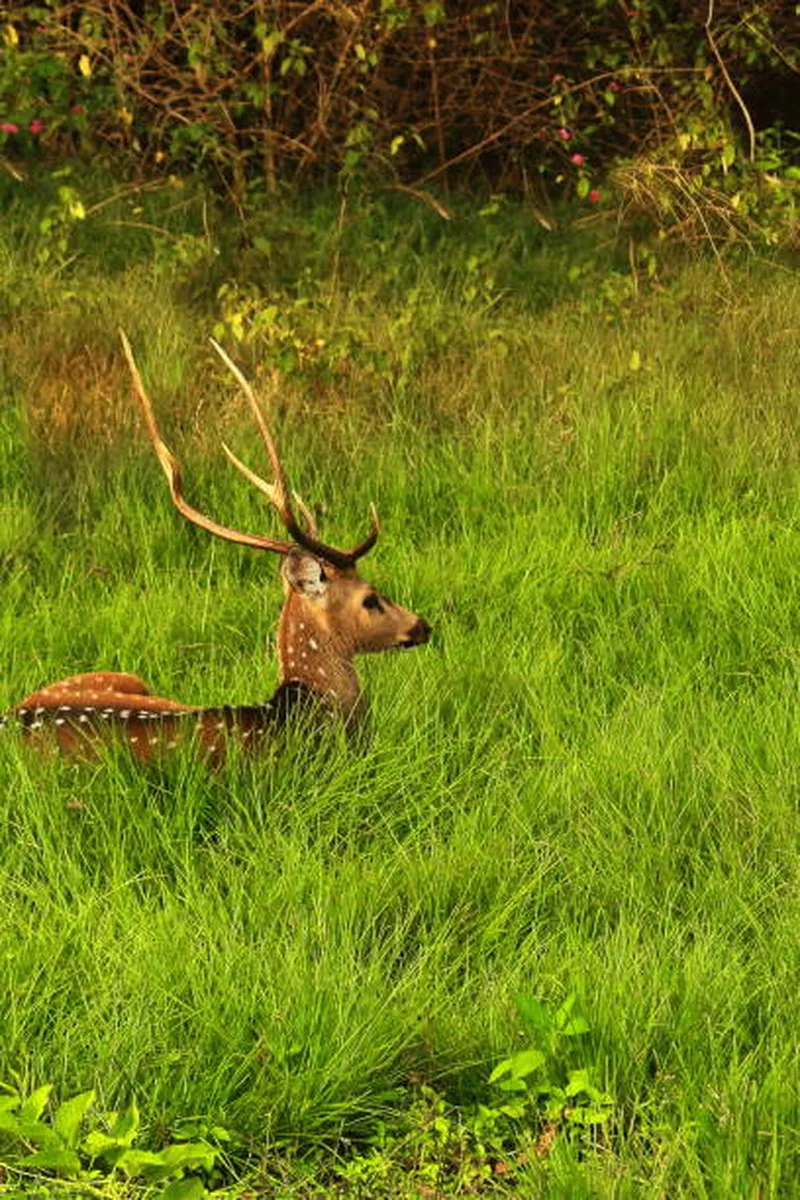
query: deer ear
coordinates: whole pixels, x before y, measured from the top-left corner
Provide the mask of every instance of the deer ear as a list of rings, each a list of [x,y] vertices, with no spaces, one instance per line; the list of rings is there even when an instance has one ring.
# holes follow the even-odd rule
[[[329,579],[325,572],[323,563],[313,555],[298,549],[292,549],[285,555],[282,566],[282,576],[291,589],[312,600],[321,600],[326,594],[329,584]]]

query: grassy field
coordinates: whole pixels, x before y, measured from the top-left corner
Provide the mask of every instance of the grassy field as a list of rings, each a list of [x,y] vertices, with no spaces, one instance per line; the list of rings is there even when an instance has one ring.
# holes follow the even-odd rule
[[[317,754],[292,741],[264,763],[235,762],[212,776],[188,754],[143,772],[120,754],[92,767],[31,758],[8,730],[0,744],[0,1078],[26,1093],[47,1081],[59,1099],[95,1087],[100,1110],[138,1102],[149,1147],[178,1138],[187,1121],[229,1130],[219,1183],[268,1195],[446,1195],[477,1189],[517,1196],[790,1197],[800,1188],[798,1005],[798,405],[800,297],[793,274],[751,265],[686,265],[646,292],[592,239],[549,238],[520,210],[442,224],[422,209],[291,213],[253,249],[192,197],[132,194],[66,227],[65,244],[44,243],[34,216],[54,200],[9,193],[0,249],[0,577],[2,581],[0,711],[46,680],[97,667],[138,671],[158,692],[194,703],[254,703],[274,687],[273,634],[281,599],[275,563],[192,530],[175,514],[132,407],[115,329],[126,326],[168,436],[184,460],[190,496],[219,519],[251,529],[272,528],[262,503],[223,462],[222,436],[259,469],[247,416],[205,341],[215,325],[250,337],[236,352],[254,378],[270,360],[286,368],[274,418],[294,484],[316,505],[325,537],[354,542],[374,499],[385,531],[362,573],[435,626],[431,646],[362,664],[372,706],[373,738],[357,754],[337,738]],[[559,1118],[478,1118],[505,1101],[489,1073],[507,1055],[546,1043],[547,1081],[555,1087],[580,1067],[613,1099],[609,1120],[583,1130]],[[530,1014],[536,998],[554,1011],[570,995],[591,1028],[581,1036],[545,1035]],[[34,1188],[12,1170],[0,1191]],[[7,1139],[0,1160],[13,1166],[20,1149]]]

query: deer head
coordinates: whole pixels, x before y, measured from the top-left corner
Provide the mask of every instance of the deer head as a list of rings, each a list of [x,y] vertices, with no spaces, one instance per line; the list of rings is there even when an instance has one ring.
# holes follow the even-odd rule
[[[187,520],[220,538],[280,555],[284,597],[278,632],[280,683],[298,683],[312,690],[347,719],[361,710],[361,689],[352,661],[357,654],[412,647],[427,642],[431,629],[425,620],[379,593],[357,574],[356,563],[374,546],[380,530],[373,505],[370,530],[363,541],[348,551],[321,542],[312,513],[299,496],[293,495],[304,524],[296,517],[286,477],[269,427],[248,381],[222,348],[212,339],[213,347],[238,382],[253,415],[272,468],[273,483],[262,478],[241,462],[223,442],[222,448],[231,463],[265,496],[281,518],[289,540],[238,531],[212,520],[185,501],[179,464],[162,438],[125,333],[119,333],[152,444],[167,479],[174,505]]]

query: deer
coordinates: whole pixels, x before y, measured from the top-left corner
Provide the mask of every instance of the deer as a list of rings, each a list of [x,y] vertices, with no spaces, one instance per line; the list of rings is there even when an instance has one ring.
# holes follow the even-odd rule
[[[312,512],[297,493],[291,493],[272,433],[250,383],[221,346],[211,338],[214,349],[237,382],[251,412],[271,466],[272,482],[257,475],[222,442],[225,457],[267,500],[278,513],[287,538],[253,534],[222,525],[192,506],[185,498],[180,465],[162,437],[126,333],[118,331],[149,439],[167,480],[172,503],[183,518],[212,535],[252,549],[278,554],[284,597],[277,628],[278,686],[269,700],[263,704],[199,707],[152,694],[146,682],[137,675],[114,671],[94,671],[57,680],[25,696],[0,722],[7,725],[16,721],[27,739],[46,740],[66,755],[96,757],[98,745],[109,738],[124,741],[142,763],[182,742],[187,730],[214,767],[223,764],[231,738],[247,748],[270,745],[282,728],[300,714],[341,722],[349,731],[362,725],[367,706],[353,659],[360,654],[415,647],[428,642],[432,628],[424,619],[386,597],[358,575],[357,564],[377,542],[380,524],[373,504],[369,534],[348,551],[322,542]]]

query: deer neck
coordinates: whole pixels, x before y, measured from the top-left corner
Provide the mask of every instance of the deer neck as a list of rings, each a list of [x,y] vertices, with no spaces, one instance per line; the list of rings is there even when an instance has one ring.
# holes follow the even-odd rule
[[[282,611],[278,629],[278,650],[280,683],[301,683],[318,694],[325,704],[341,715],[346,721],[359,715],[363,706],[363,698],[360,682],[352,661],[352,650],[321,622],[311,603],[295,593],[287,598]]]

